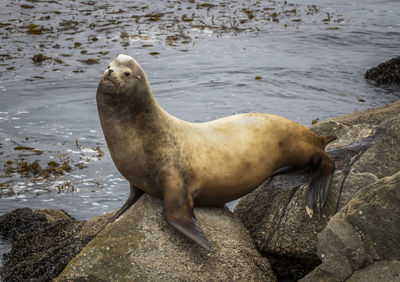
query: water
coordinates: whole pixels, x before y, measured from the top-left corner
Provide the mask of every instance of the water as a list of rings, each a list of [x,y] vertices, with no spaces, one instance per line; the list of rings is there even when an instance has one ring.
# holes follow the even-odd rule
[[[4,265],[3,264],[3,255],[1,254],[8,253],[11,249],[11,244],[0,235],[0,266]],[[0,281],[2,281],[1,275],[0,277]]]
[[[367,69],[400,54],[400,2],[394,0],[314,1],[305,5],[300,1],[243,4],[249,2],[229,2],[212,7],[199,3],[173,1],[148,4],[138,1],[128,7],[121,1],[103,1],[94,2],[56,1],[29,2],[23,7],[10,1],[2,1],[0,5],[0,32],[2,43],[0,54],[0,215],[17,208],[63,209],[76,218],[83,219],[109,212],[120,207],[128,195],[128,184],[116,170],[108,153],[99,123],[95,102],[95,94],[100,75],[114,57],[122,52],[135,57],[146,71],[156,99],[170,113],[182,119],[197,122],[245,112],[266,112],[281,115],[307,126],[315,119],[324,119],[389,103],[400,99],[400,90],[378,88],[366,82],[363,75]],[[72,170],[61,176],[42,177],[11,170],[6,167],[22,167],[24,162],[32,163],[36,159],[43,168],[49,167],[48,161],[67,162]],[[45,60],[36,57],[36,64],[32,58],[39,53],[52,58]],[[19,145],[33,149],[15,150]],[[156,16],[160,11],[166,14]]]

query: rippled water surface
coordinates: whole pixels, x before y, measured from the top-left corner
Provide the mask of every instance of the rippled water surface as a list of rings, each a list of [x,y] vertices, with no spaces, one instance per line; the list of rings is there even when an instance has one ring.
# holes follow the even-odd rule
[[[87,218],[114,210],[121,206],[128,194],[128,184],[116,170],[110,158],[99,123],[95,101],[95,94],[100,75],[115,56],[122,53],[135,57],[146,71],[156,99],[170,113],[185,120],[199,122],[242,112],[267,112],[281,115],[308,126],[315,119],[324,119],[393,102],[399,99],[399,90],[377,88],[364,80],[363,75],[367,69],[400,54],[400,1],[387,1],[314,1],[305,5],[300,1],[276,2],[236,1],[222,2],[204,1],[160,1],[149,4],[145,1],[103,1],[1,1],[0,6],[0,136],[0,215],[20,207],[63,209],[76,218]],[[32,165],[35,161],[47,172],[36,174]]]

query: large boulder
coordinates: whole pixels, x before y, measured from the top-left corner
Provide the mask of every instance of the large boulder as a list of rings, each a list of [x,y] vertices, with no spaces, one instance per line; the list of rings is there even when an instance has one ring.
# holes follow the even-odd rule
[[[387,106],[335,118],[316,124],[310,128],[315,132],[322,135],[337,135],[338,139],[327,146],[327,150],[336,163],[336,169],[328,197],[323,209],[310,220],[305,210],[305,194],[311,178],[309,169],[300,169],[287,173],[274,176],[254,191],[241,199],[235,209],[235,213],[241,220],[250,233],[261,253],[268,258],[278,279],[299,279],[321,263],[317,251],[318,235],[326,226],[331,218],[345,206],[360,189],[385,177],[393,175],[400,170],[400,105],[400,101]]]
[[[400,86],[400,56],[382,63],[377,66],[372,68],[365,73],[365,78],[373,82],[379,86],[382,85],[396,85]]]
[[[393,281],[394,278],[400,280],[400,179],[400,172],[390,177],[383,178],[357,192],[353,198],[339,213],[332,217],[327,226],[319,235],[318,248],[318,254],[323,262],[301,281],[378,281],[380,276],[381,281]],[[391,279],[381,280],[387,274]],[[364,277],[369,279],[360,279]]]
[[[199,223],[210,241],[215,252],[210,253],[181,234],[166,223],[162,216],[162,202],[158,199],[145,195],[117,220],[110,224],[89,243],[68,265],[55,281],[179,281],[272,281],[276,280],[270,268],[268,261],[258,253],[249,235],[240,222],[231,212],[223,208],[195,208],[195,214]]]

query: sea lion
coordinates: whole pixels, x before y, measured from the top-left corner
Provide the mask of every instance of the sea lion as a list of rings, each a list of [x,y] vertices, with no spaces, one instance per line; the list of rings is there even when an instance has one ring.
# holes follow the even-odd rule
[[[319,136],[297,123],[276,115],[257,113],[235,115],[203,123],[192,123],[181,120],[169,114],[161,108],[154,98],[147,78],[141,66],[132,57],[121,54],[112,61],[101,77],[96,96],[98,110],[101,124],[107,145],[117,169],[130,182],[130,196],[122,207],[108,222],[112,222],[137,201],[144,192],[163,199],[163,216],[169,224],[210,251],[211,245],[197,223],[193,211],[193,206],[212,206],[221,205],[245,195],[257,187],[278,169],[285,166],[302,166],[309,165],[315,170],[306,197],[306,209],[311,216],[314,207],[320,209],[325,201],[335,166],[334,162],[324,150],[325,144],[337,138],[333,136]]]

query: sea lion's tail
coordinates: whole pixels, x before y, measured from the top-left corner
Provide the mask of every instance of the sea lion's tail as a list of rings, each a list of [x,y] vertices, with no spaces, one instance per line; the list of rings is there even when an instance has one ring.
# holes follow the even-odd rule
[[[307,192],[306,199],[306,210],[307,214],[311,217],[313,216],[313,210],[315,206],[319,212],[324,204],[324,203],[327,198],[330,185],[335,168],[335,163],[326,152],[320,151],[313,159],[312,167],[313,171],[312,179]],[[335,139],[330,139],[331,141]]]

